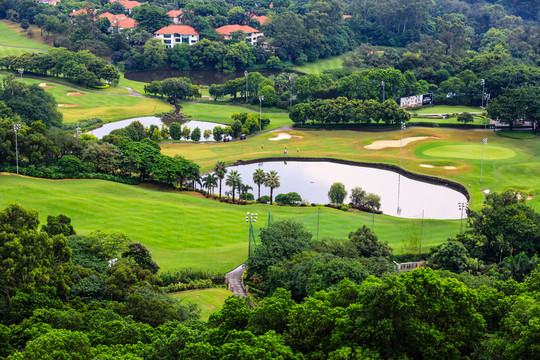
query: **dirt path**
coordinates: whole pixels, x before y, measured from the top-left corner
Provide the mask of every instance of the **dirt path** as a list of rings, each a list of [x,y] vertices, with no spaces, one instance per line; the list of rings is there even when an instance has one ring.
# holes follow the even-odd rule
[[[230,290],[237,296],[247,297],[247,295],[243,284],[242,277],[245,269],[244,264],[242,264],[233,270],[226,274],[226,279]]]

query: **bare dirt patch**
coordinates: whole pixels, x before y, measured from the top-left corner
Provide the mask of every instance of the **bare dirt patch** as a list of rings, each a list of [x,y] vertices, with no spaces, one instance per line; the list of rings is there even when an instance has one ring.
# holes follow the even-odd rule
[[[78,92],[69,92],[65,94],[68,96],[86,96],[86,94],[82,94]]]
[[[57,104],[58,107],[77,107],[80,105],[74,104]]]
[[[376,141],[371,144],[365,146],[363,147],[367,149],[378,150],[391,147],[396,147],[394,148],[400,147],[400,143],[404,146],[411,142],[422,140],[429,138],[436,138],[432,136],[420,136],[418,137],[411,137],[405,138],[402,140],[382,140]]]

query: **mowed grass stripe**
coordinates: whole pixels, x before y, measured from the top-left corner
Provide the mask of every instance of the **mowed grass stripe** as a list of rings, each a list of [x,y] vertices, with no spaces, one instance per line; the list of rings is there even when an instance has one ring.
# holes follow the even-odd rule
[[[9,203],[17,202],[39,211],[41,223],[46,222],[47,215],[65,214],[72,219],[73,226],[81,235],[97,229],[125,232],[133,241],[138,241],[148,246],[163,270],[172,270],[187,267],[205,268],[216,271],[229,271],[247,258],[248,236],[248,226],[244,220],[246,211],[259,213],[259,221],[255,224],[255,232],[267,225],[269,210],[274,218],[294,218],[304,223],[315,239],[319,222],[319,238],[330,237],[346,238],[350,232],[364,225],[372,227],[372,214],[344,212],[321,207],[319,221],[316,208],[310,207],[302,208],[280,207],[265,205],[251,205],[247,206],[229,205],[182,193],[163,191],[141,186],[132,186],[97,180],[77,180],[57,181],[19,177],[14,175],[0,175],[0,207],[4,208]],[[381,240],[388,241],[397,253],[402,253],[419,231],[419,220],[396,218],[377,214],[375,218],[375,230]],[[424,220],[422,247],[424,253],[429,247],[441,243],[459,231],[459,220]]]

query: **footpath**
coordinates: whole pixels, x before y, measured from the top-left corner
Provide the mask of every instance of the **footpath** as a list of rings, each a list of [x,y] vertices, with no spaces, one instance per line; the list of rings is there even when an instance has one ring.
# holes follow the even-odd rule
[[[226,281],[229,290],[233,292],[236,296],[240,296],[245,297],[247,296],[242,279],[243,274],[245,269],[244,264],[238,265],[238,267],[226,274]]]

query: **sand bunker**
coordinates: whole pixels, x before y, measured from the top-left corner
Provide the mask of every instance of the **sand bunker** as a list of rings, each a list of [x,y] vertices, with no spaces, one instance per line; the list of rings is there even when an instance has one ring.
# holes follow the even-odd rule
[[[428,164],[420,164],[420,167],[428,168],[432,168],[441,167],[441,166],[436,166]],[[454,166],[442,166],[443,169],[450,170],[458,169]]]
[[[379,140],[381,141],[376,141],[373,143],[369,145],[364,146],[364,148],[369,149],[377,150],[386,148],[391,147],[400,147],[400,140]],[[430,138],[434,138],[431,136],[422,136],[420,137],[412,137],[404,138],[402,141],[402,145],[404,146],[411,142],[425,139]]]
[[[74,104],[59,104],[56,106],[61,107],[77,107],[80,105]]]
[[[290,138],[297,139],[302,138],[301,136],[291,135],[287,133],[279,133],[278,136],[273,138],[269,139],[271,141],[275,141],[287,139],[292,139]]]
[[[55,86],[47,86],[47,84],[45,83],[40,83],[38,86],[42,88],[55,88]]]
[[[86,96],[86,94],[82,94],[78,92],[70,92],[65,95],[70,96]]]

